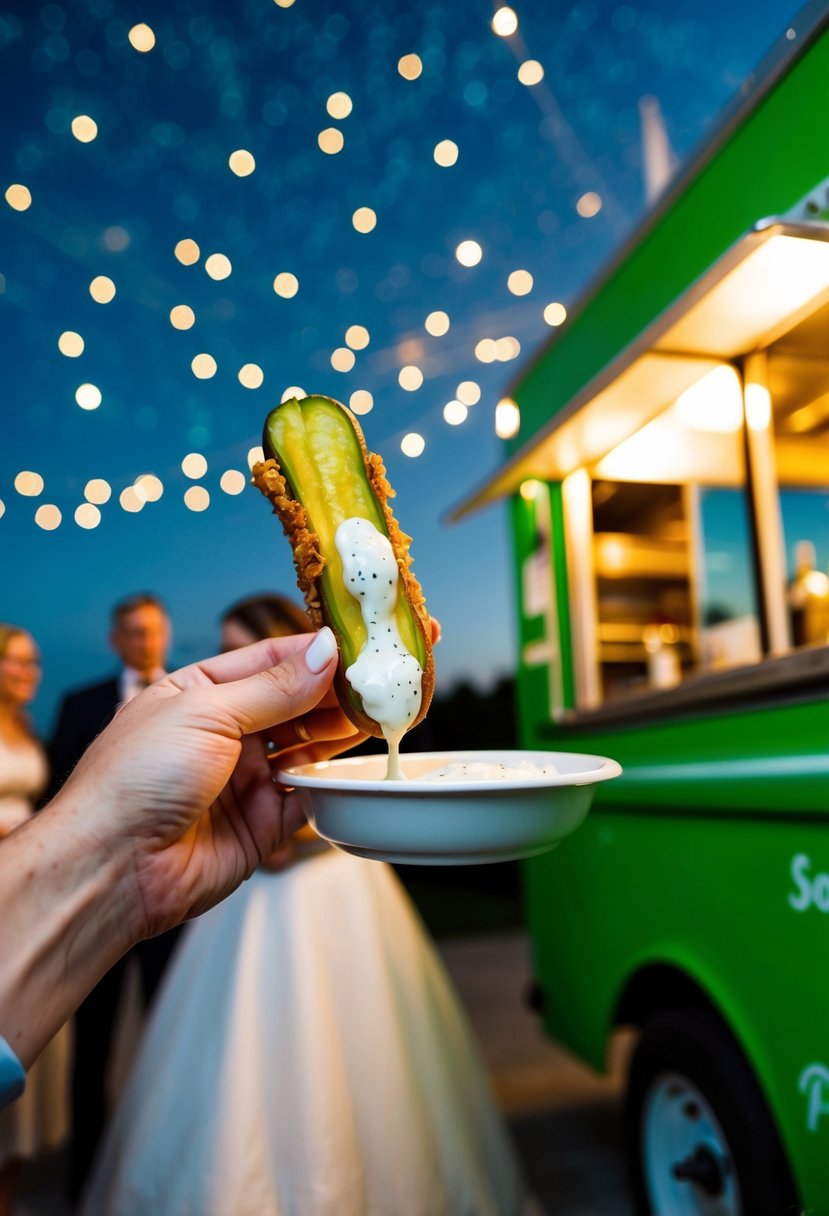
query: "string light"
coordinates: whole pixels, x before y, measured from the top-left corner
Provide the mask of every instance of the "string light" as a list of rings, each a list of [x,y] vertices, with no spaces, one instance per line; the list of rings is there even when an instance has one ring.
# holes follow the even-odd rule
[[[5,198],[9,206],[13,209],[19,212],[25,211],[31,206],[32,198],[30,191],[25,185],[16,183],[9,186],[5,192]]]
[[[73,331],[64,331],[60,336],[58,340],[58,347],[60,351],[64,356],[72,358],[78,357],[83,353],[85,346],[84,341],[80,334]]]
[[[107,503],[111,497],[112,491],[110,484],[105,479],[91,479],[86,484],[84,491],[84,496],[89,503],[100,505]]]
[[[520,410],[515,401],[510,398],[503,398],[497,403],[495,411],[495,428],[497,436],[504,439],[515,437],[520,428]]]
[[[200,248],[196,242],[188,237],[178,241],[174,249],[175,256],[180,263],[188,266],[196,263],[200,257]]]
[[[494,32],[499,36],[504,37],[508,37],[512,35],[517,31],[518,25],[518,20],[517,15],[511,7],[507,6],[503,6],[497,10],[492,19],[491,25]]]
[[[469,407],[479,402],[481,395],[481,390],[479,386],[475,381],[467,380],[462,382],[457,386],[456,393],[456,398]]]
[[[195,324],[195,313],[188,305],[177,305],[172,308],[170,312],[170,321],[173,327],[178,330],[189,330]]]
[[[544,320],[549,326],[556,327],[563,323],[567,316],[567,311],[564,305],[558,302],[551,302],[545,307],[543,315]]]
[[[406,80],[413,81],[421,76],[423,69],[422,61],[417,54],[411,53],[401,57],[398,62],[398,72]]]
[[[400,445],[402,453],[407,456],[413,458],[419,457],[425,449],[425,440],[422,435],[416,432],[410,432],[403,437]]]
[[[353,369],[355,362],[355,356],[352,350],[345,347],[341,347],[334,350],[331,356],[331,364],[334,370],[341,372],[348,372]]]
[[[231,153],[228,163],[231,170],[237,177],[245,177],[251,175],[254,171],[256,167],[255,159],[251,153],[244,149],[238,149]]]
[[[14,482],[14,487],[19,495],[29,497],[35,497],[42,493],[44,486],[44,481],[41,475],[35,472],[29,471],[21,471],[16,476]]]
[[[449,139],[444,139],[437,143],[434,149],[434,159],[437,164],[442,167],[451,167],[457,162],[459,154],[458,145],[453,141]]]
[[[92,410],[96,409],[100,406],[102,399],[102,395],[98,387],[91,383],[84,383],[79,386],[75,393],[75,399],[79,407],[85,410]]]
[[[540,83],[544,77],[544,69],[541,63],[536,60],[526,60],[519,66],[517,75],[519,82],[526,86],[531,87]]]
[[[76,509],[74,515],[75,522],[82,528],[89,530],[93,529],[99,525],[101,521],[101,513],[98,507],[89,502],[86,502],[79,505]]]
[[[590,191],[582,195],[578,200],[576,204],[576,209],[579,215],[584,218],[591,218],[598,214],[602,206],[602,200],[598,193]]]
[[[294,297],[297,293],[299,289],[299,282],[296,276],[289,272],[282,272],[277,274],[274,280],[273,285],[274,292],[281,297],[286,299]]]
[[[251,448],[247,455],[247,462],[250,469],[252,469],[254,464],[263,462],[265,458],[263,449],[261,445],[258,445]],[[286,398],[282,397],[284,401]]]
[[[369,207],[359,207],[353,214],[352,219],[352,223],[356,231],[364,234],[370,232],[376,227],[377,219],[375,211]]]
[[[357,390],[351,394],[349,401],[349,405],[352,411],[358,415],[364,415],[369,413],[373,408],[374,403],[372,394],[367,390]]]
[[[208,490],[202,486],[192,486],[184,493],[184,502],[188,509],[195,512],[200,512],[205,510],[209,507],[210,501],[210,496]]]
[[[208,467],[208,463],[203,454],[193,452],[186,455],[181,462],[181,468],[186,477],[195,480],[201,478],[206,474]]]
[[[148,52],[154,48],[156,40],[154,33],[150,26],[144,23],[138,23],[129,30],[128,37],[130,43],[135,50],[144,53]]]
[[[330,127],[321,131],[318,136],[318,145],[323,152],[329,155],[334,155],[340,152],[344,145],[344,137],[342,132],[337,128]]]
[[[304,389],[298,386],[291,386],[286,388],[281,397],[281,404],[292,399],[300,400],[304,399],[307,395]]]
[[[427,332],[433,336],[442,336],[446,334],[450,327],[450,319],[447,313],[439,310],[430,313],[425,319],[424,326]]]
[[[472,267],[480,263],[483,255],[482,248],[478,242],[468,239],[459,243],[455,252],[458,262],[462,265],[468,267]]]
[[[258,365],[254,363],[249,363],[242,366],[238,373],[238,378],[241,385],[246,388],[251,389],[258,389],[263,384],[264,378],[264,374],[262,368]]]
[[[414,365],[405,365],[399,372],[398,379],[400,386],[407,391],[416,391],[422,386],[424,377],[420,369]]]
[[[444,420],[450,425],[457,426],[463,423],[466,419],[468,415],[468,410],[466,405],[458,400],[451,400],[444,406],[443,413]]]
[[[234,469],[228,469],[222,475],[220,479],[220,488],[227,494],[233,496],[240,494],[245,490],[247,483],[247,479],[241,471]]]
[[[89,292],[91,296],[97,303],[106,304],[112,301],[116,293],[116,286],[112,279],[106,276],[101,275],[94,278],[89,285]]]
[[[354,350],[360,350],[364,349],[369,345],[370,339],[369,331],[364,327],[360,325],[352,325],[346,330],[345,337],[346,344]]]
[[[326,109],[330,117],[339,120],[347,118],[352,113],[352,101],[349,95],[344,92],[335,92],[329,96],[326,105]]]
[[[200,353],[195,356],[191,362],[191,368],[195,377],[199,379],[210,379],[217,373],[217,364],[215,359],[209,353]]]
[[[35,521],[38,526],[44,530],[51,531],[58,528],[62,520],[62,515],[58,507],[53,504],[43,504],[37,508],[35,515]]]
[[[96,137],[98,133],[98,128],[96,123],[92,118],[87,115],[79,115],[72,119],[71,126],[72,133],[79,142],[86,143],[92,142]]]
[[[230,276],[232,272],[232,265],[229,258],[225,255],[221,253],[215,253],[208,256],[205,262],[205,269],[208,275],[213,279],[218,281],[223,280]]]
[[[521,269],[513,271],[509,275],[507,281],[508,290],[513,294],[517,296],[523,296],[530,293],[533,288],[534,282],[532,274],[526,270]]]

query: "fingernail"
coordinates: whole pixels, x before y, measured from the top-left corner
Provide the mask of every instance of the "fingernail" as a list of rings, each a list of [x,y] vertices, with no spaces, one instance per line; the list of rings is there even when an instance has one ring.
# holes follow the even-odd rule
[[[306,663],[311,673],[318,674],[323,671],[337,652],[337,646],[335,638],[330,628],[326,626],[319,630],[316,636],[305,651]]]

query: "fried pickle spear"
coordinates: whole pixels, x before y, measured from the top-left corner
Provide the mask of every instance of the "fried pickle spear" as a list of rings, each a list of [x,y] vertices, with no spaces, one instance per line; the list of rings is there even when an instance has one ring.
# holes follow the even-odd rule
[[[344,711],[360,730],[380,738],[383,734],[382,724],[369,715],[358,692],[351,686],[345,674],[366,645],[368,634],[358,602],[345,586],[342,559],[335,544],[335,533],[346,519],[366,519],[389,540],[398,570],[398,586],[394,617],[402,642],[423,670],[420,707],[410,726],[421,720],[429,706],[435,684],[430,621],[420,585],[411,570],[410,537],[402,532],[387,501],[394,496],[380,456],[368,452],[360,426],[349,409],[330,398],[313,396],[298,400],[293,397],[270,412],[264,425],[263,448],[266,459],[253,465],[253,481],[271,503],[292,546],[299,588],[303,593],[310,620],[316,629],[327,623],[336,636],[341,655],[334,687]]]

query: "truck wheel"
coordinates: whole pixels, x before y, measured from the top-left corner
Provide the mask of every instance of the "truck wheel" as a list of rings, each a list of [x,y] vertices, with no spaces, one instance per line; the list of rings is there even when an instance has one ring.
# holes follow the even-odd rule
[[[714,1012],[701,1008],[658,1013],[646,1024],[631,1064],[625,1119],[628,1162],[637,1209],[641,1216],[756,1216],[762,1212],[782,1216],[801,1211],[783,1148],[760,1087],[733,1037]]]

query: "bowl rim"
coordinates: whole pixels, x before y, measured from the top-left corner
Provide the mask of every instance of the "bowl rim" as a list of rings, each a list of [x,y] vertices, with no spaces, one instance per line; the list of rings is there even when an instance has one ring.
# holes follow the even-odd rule
[[[610,758],[589,753],[548,751],[541,749],[489,749],[485,750],[410,752],[401,754],[401,764],[412,758],[421,761],[434,760],[436,767],[463,758],[471,763],[500,757],[504,763],[525,761],[530,757],[543,757],[554,765],[557,757],[577,758],[592,763],[590,767],[572,772],[503,780],[482,779],[453,782],[434,782],[413,778],[391,782],[384,778],[344,780],[340,770],[336,779],[323,774],[334,765],[357,769],[367,760],[382,761],[386,758],[381,752],[369,756],[337,757],[327,760],[280,768],[276,778],[281,785],[346,795],[353,793],[375,793],[393,797],[431,794],[437,798],[449,794],[480,794],[485,792],[507,794],[514,791],[591,785],[618,777],[622,772],[621,764]]]

